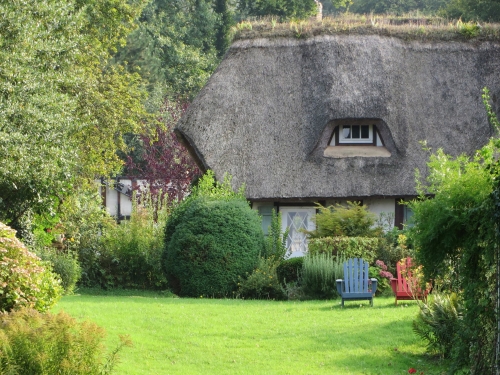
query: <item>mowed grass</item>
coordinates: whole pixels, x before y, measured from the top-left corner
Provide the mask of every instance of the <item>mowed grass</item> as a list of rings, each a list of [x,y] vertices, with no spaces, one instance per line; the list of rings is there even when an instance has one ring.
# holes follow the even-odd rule
[[[419,308],[413,301],[395,306],[393,298],[376,298],[372,309],[367,301],[347,302],[343,309],[340,305],[340,300],[295,302],[253,301],[234,299],[187,299],[163,297],[151,293],[129,292],[118,296],[83,294],[63,297],[53,312],[63,310],[79,320],[90,320],[105,328],[108,334],[107,345],[113,348],[118,342],[118,335],[128,334],[134,343],[133,347],[123,349],[116,374],[390,374],[407,374],[410,368],[415,368],[418,374],[440,374],[446,370],[446,363],[426,356],[424,344],[412,332],[411,323]]]

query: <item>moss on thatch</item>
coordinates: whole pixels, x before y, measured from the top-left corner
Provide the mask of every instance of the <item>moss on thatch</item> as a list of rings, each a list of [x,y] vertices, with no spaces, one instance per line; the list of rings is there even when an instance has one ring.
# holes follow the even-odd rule
[[[327,17],[319,21],[315,19],[280,23],[270,18],[253,21],[242,21],[232,28],[234,40],[264,38],[295,38],[304,39],[320,35],[375,35],[395,37],[403,40],[434,41],[500,41],[500,24],[489,24],[465,23],[461,21],[452,21],[437,17],[398,17],[394,16],[358,15],[349,14],[336,17]]]

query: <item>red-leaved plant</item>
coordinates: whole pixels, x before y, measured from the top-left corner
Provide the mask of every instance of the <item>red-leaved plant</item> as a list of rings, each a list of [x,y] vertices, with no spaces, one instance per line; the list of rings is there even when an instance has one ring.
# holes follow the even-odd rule
[[[174,127],[188,107],[187,103],[166,100],[160,111],[161,116],[158,123],[150,134],[142,134],[138,137],[143,148],[139,158],[134,158],[129,155],[127,157],[126,167],[129,175],[146,181],[150,192],[154,197],[160,193],[168,195],[168,200],[182,200],[189,191],[191,182],[202,173],[184,146],[177,138],[173,130]],[[140,185],[135,188],[141,190]]]

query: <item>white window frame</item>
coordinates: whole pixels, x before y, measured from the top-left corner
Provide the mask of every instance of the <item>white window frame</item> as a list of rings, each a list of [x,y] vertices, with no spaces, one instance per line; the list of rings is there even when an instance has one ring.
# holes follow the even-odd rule
[[[361,124],[352,124],[346,125],[348,124],[344,125],[340,125],[339,128],[339,144],[372,144],[374,143],[373,139],[374,133],[373,129],[373,125]],[[365,125],[363,126],[369,126],[369,137],[367,138],[345,138],[344,135],[344,127],[360,126],[360,137],[361,135],[361,126]],[[352,127],[351,129],[351,134],[352,132]]]

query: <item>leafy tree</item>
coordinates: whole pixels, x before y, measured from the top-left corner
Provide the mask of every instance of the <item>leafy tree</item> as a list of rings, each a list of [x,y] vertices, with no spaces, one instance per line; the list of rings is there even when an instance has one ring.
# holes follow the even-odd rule
[[[464,21],[475,21],[479,20],[483,21],[496,22],[500,21],[500,2],[497,0],[451,0],[447,5],[442,12],[442,15],[452,18],[457,19],[461,18]]]
[[[115,61],[122,63],[127,62],[128,71],[138,72],[148,83],[148,91],[154,97],[155,101],[151,101],[150,109],[155,110],[159,108],[165,95],[190,99],[201,89],[206,82],[218,63],[217,52],[215,45],[215,34],[219,20],[209,0],[152,0],[146,6],[138,19],[138,28],[128,37],[126,45],[121,48],[115,57]]]
[[[201,174],[199,169],[188,153],[185,147],[179,141],[173,132],[173,128],[187,107],[178,102],[171,102],[167,100],[161,110],[160,122],[156,126],[153,134],[143,134],[138,136],[139,155],[128,155],[126,165],[128,174],[137,176],[147,181],[149,189],[154,196],[161,192],[168,195],[169,200],[182,200],[189,190],[191,184],[196,177]]]
[[[0,105],[0,218],[17,227],[23,214],[31,210],[50,212],[70,193],[100,175],[108,175],[119,169],[122,163],[114,151],[123,147],[122,132],[138,131],[145,114],[142,104],[144,97],[138,76],[126,72],[119,66],[110,67],[107,63],[113,50],[134,27],[133,21],[140,10],[140,4],[132,4],[125,0],[26,0],[0,0]]]
[[[313,15],[317,13],[317,3],[313,0],[241,0],[238,5],[238,9],[243,15],[252,16],[275,16],[282,20],[294,18],[302,19]]]
[[[454,158],[447,155],[441,150],[431,155],[429,163],[429,173],[424,182],[418,186],[420,198],[410,203],[412,209],[414,226],[411,230],[418,260],[423,265],[426,278],[458,278],[455,282],[446,282],[455,286],[460,299],[464,305],[464,314],[454,342],[451,355],[456,370],[464,366],[469,367],[472,374],[494,373],[496,332],[497,322],[495,312],[495,306],[497,291],[497,254],[495,213],[500,204],[498,184],[500,169],[497,157],[500,146],[500,139],[493,139],[472,158],[464,155]],[[489,98],[487,90],[483,97],[485,101],[490,121],[498,126],[496,116],[488,103]]]
[[[215,0],[214,10],[218,14],[219,18],[219,22],[216,28],[215,43],[215,47],[219,58],[223,57],[230,44],[230,28],[234,22],[233,21],[233,17],[229,8],[229,0]]]

